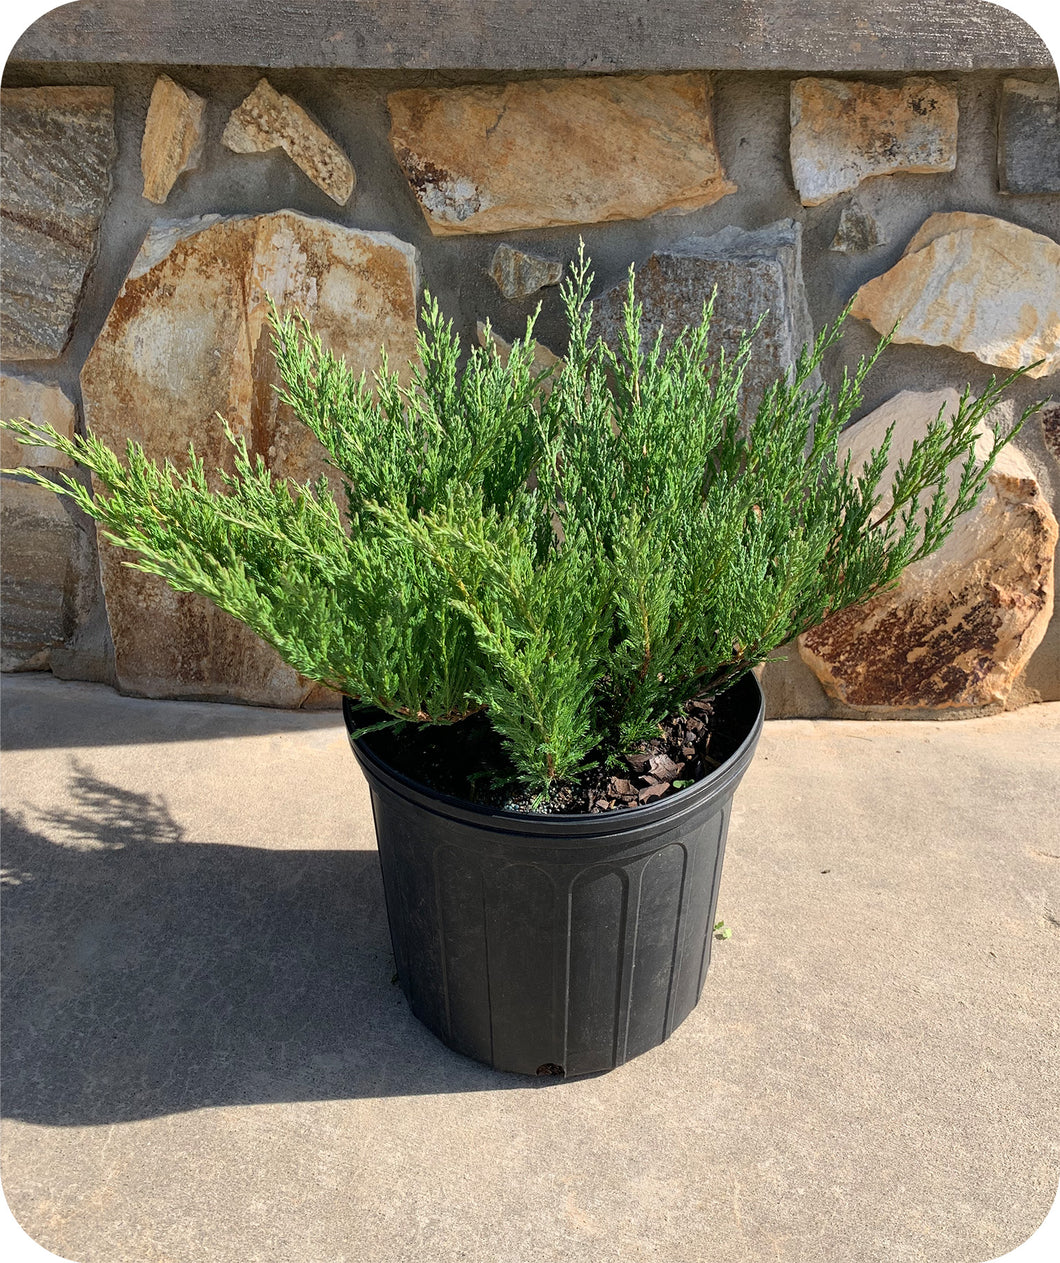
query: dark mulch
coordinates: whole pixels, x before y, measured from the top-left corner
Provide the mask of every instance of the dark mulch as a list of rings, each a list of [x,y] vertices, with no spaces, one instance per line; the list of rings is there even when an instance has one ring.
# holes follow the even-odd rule
[[[659,736],[586,771],[579,778],[556,785],[544,802],[521,789],[515,780],[513,768],[484,714],[478,714],[451,726],[409,725],[368,735],[364,741],[381,760],[410,779],[440,792],[483,806],[523,812],[576,814],[597,813],[648,804],[687,787],[710,773],[734,753],[747,731],[729,726],[710,700],[694,699],[659,726]],[[365,723],[372,722],[373,712],[366,712]]]

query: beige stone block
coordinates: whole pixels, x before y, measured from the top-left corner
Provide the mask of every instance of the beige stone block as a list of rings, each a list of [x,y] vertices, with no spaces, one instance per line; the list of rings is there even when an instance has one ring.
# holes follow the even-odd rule
[[[259,153],[281,147],[309,178],[339,205],[345,205],[354,190],[356,176],[350,160],[337,144],[303,108],[288,96],[279,94],[264,77],[251,94],[231,114],[223,134],[223,143],[236,153]]]
[[[157,204],[165,202],[176,180],[181,173],[197,166],[201,157],[205,135],[204,128],[205,99],[179,85],[165,74],[158,76],[153,89],[141,145],[141,166],[143,177],[143,197]]]
[[[209,469],[232,469],[232,454],[216,414],[226,418],[277,476],[303,482],[328,472],[322,447],[278,400],[267,308],[270,296],[282,310],[298,309],[307,315],[326,345],[359,372],[376,370],[384,341],[395,367],[415,357],[418,286],[417,251],[388,234],[364,232],[287,211],[218,221],[190,234],[167,230],[168,254],[154,240],[144,243],[151,267],[134,264],[81,374],[85,416],[88,427],[112,447],[134,439],[155,459],[173,458],[180,465],[191,441]],[[114,641],[117,678],[123,691],[145,695],[224,698],[268,705],[298,706],[315,690],[247,629],[199,598],[171,591],[161,580],[127,568],[125,552],[101,544],[103,584]]]
[[[0,420],[27,420],[39,425],[51,425],[66,438],[72,439],[75,431],[75,413],[73,403],[59,387],[7,374],[0,374]],[[23,467],[72,468],[73,462],[53,448],[27,446],[18,442],[10,432],[3,430],[0,434],[0,467],[7,469]]]
[[[896,711],[970,709],[1005,706],[1027,661],[1044,637],[1052,612],[1057,523],[1024,457],[1011,445],[1001,452],[978,504],[958,520],[952,533],[939,552],[907,568],[896,589],[836,614],[799,638],[799,653],[820,680],[829,696],[851,707],[885,714]],[[913,444],[942,409],[949,416],[958,406],[957,390],[901,393],[850,428],[843,441],[856,472],[893,423],[895,431],[884,485],[890,482],[898,460],[907,458]],[[989,448],[985,431],[980,437],[979,455]],[[951,470],[951,489],[960,470]]]
[[[887,272],[860,287],[851,311],[885,334],[899,321],[894,341],[926,345],[946,345],[1001,368],[1012,369],[1042,361],[1028,376],[1041,377],[1060,370],[1060,245],[1048,237],[992,216],[961,212],[945,212],[930,216],[910,241],[901,259]]]
[[[441,89],[408,89],[389,94],[391,145],[434,234],[482,233],[639,218],[665,211],[690,211],[711,204],[737,187],[724,176],[713,133],[711,80],[703,73],[634,76],[629,75],[537,80]]]
[[[794,183],[803,205],[817,205],[855,187],[866,178],[900,172],[915,173],[949,172],[955,169],[958,114],[956,90],[931,78],[913,77],[895,86],[822,78],[803,78],[792,83],[790,109],[790,155]]]

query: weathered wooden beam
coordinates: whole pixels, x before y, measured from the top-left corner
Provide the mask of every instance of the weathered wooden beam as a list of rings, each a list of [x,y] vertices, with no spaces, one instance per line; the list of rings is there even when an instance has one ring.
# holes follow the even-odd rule
[[[10,56],[16,61],[119,62],[379,69],[560,70],[600,71],[702,68],[834,72],[1048,68],[1053,64],[1045,44],[1028,24],[1008,10],[982,0],[672,0],[354,0],[77,0],[46,13],[25,32]]]

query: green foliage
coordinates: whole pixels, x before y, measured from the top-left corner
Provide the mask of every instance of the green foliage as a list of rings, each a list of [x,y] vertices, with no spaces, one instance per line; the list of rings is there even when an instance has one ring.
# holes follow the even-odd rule
[[[863,381],[884,344],[834,388],[813,385],[827,350],[839,339],[843,317],[804,349],[794,368],[769,387],[751,424],[741,428],[738,405],[756,331],[749,331],[732,357],[709,354],[710,304],[697,327],[646,341],[631,269],[623,332],[614,347],[592,337],[589,266],[582,255],[563,290],[571,337],[566,360],[549,381],[533,370],[533,319],[508,356],[475,347],[461,368],[459,340],[431,297],[425,304],[417,363],[406,382],[385,363],[370,380],[328,352],[302,317],[272,315],[282,399],[321,442],[345,490],[341,508],[325,479],[302,487],[279,482],[226,425],[235,470],[213,486],[192,448],[185,469],[153,463],[131,442],[122,460],[92,436],[69,439],[27,422],[5,423],[23,442],[53,446],[93,472],[94,493],[71,477],[17,472],[69,496],[100,523],[110,541],[135,553],[129,564],[207,598],[251,627],[303,675],[375,705],[393,722],[453,723],[484,707],[528,787],[538,790],[649,735],[689,697],[717,692],[824,617],[893,585],[906,565],[935,551],[982,490],[995,455],[1014,432],[996,436],[985,461],[972,455],[980,424],[1017,373],[973,399],[966,390],[953,417],[939,415],[884,488],[891,434],[860,470],[838,456],[840,434],[861,402]]]

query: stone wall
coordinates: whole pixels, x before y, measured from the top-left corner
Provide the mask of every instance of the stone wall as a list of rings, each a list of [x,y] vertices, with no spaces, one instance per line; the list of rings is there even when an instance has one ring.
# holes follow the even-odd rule
[[[651,318],[687,320],[718,285],[717,329],[723,344],[769,308],[749,397],[856,294],[855,315],[828,371],[856,361],[899,316],[902,330],[869,379],[866,408],[847,436],[857,454],[893,420],[907,445],[967,384],[980,389],[993,372],[1042,361],[1013,391],[1010,408],[1060,396],[1060,125],[1055,74],[1036,65],[1001,70],[842,74],[721,70],[613,74],[374,71],[12,61],[4,77],[3,411],[89,426],[112,444],[134,437],[154,456],[181,454],[191,440],[208,459],[224,460],[219,411],[279,473],[302,479],[321,471],[320,455],[275,401],[266,322],[267,298],[306,310],[329,345],[370,368],[382,340],[399,363],[411,351],[418,300],[427,285],[469,340],[486,318],[503,338],[515,336],[538,301],[542,346],[563,354],[557,280],[583,237],[595,265],[599,323],[605,328],[630,261],[637,264]],[[765,670],[772,715],[961,716],[1060,696],[1060,620],[1051,618],[1060,478],[1060,407],[1036,414],[942,554],[910,570],[900,589],[819,628]],[[110,681],[134,695],[213,698],[286,706],[334,704],[226,616],[121,564],[121,557],[45,493],[4,479],[4,667]],[[3,464],[48,456],[7,451]]]

